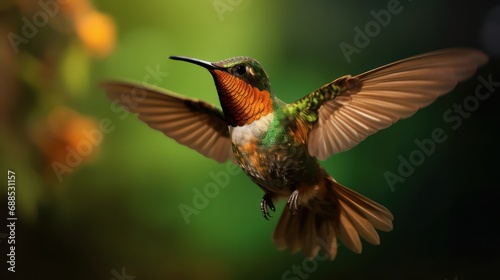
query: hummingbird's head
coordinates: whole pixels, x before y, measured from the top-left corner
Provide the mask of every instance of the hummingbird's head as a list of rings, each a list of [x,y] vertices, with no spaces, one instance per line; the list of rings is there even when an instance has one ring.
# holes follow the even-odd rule
[[[270,84],[269,79],[263,68],[260,63],[256,60],[252,58],[248,57],[234,57],[219,62],[211,63],[215,66],[225,70],[229,74],[244,81],[246,83],[252,86],[261,90],[266,90],[270,92]]]
[[[203,67],[209,70],[213,77],[215,82],[224,114],[229,125],[234,126],[242,126],[250,123],[272,112],[273,108],[269,79],[263,68],[259,62],[249,57],[237,57],[231,58],[217,62],[208,62],[191,58],[176,56],[170,56],[171,59],[186,61]]]

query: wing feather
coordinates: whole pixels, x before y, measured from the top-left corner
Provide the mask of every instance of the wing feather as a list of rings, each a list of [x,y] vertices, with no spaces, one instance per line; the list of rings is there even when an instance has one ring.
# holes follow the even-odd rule
[[[109,81],[100,84],[105,90],[109,98],[130,112],[138,114],[138,118],[146,123],[151,127],[162,132],[167,136],[175,140],[179,143],[187,146],[199,152],[205,156],[213,159],[219,162],[224,162],[230,159],[234,161],[231,142],[227,123],[221,110],[205,102],[198,100],[179,96],[171,92],[150,86],[139,86],[133,83]]]
[[[308,149],[310,154],[324,160],[333,154],[348,150],[356,145],[368,136],[394,123],[400,119],[410,117],[419,109],[428,105],[440,96],[452,90],[458,82],[466,79],[473,75],[477,68],[487,62],[488,58],[484,53],[471,49],[446,49],[412,57],[389,64],[353,77],[348,76],[340,78],[318,89],[309,95],[311,100],[319,94],[331,96],[330,100],[324,100],[316,112],[318,117],[312,124],[308,140]]]

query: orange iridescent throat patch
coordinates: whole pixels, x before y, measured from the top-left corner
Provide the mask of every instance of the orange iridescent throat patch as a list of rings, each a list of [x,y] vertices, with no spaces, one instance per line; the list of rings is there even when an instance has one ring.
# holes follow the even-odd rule
[[[272,112],[272,101],[269,90],[260,90],[257,88],[252,86],[241,79],[221,70],[212,70],[222,108],[227,121],[232,126],[241,126],[252,123],[254,121]]]

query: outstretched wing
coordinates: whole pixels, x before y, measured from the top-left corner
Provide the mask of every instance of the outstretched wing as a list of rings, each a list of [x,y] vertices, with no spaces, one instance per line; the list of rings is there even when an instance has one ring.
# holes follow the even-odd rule
[[[116,104],[120,105],[130,112],[138,114],[138,118],[145,122],[151,127],[162,132],[176,141],[197,151],[205,156],[213,159],[219,162],[224,162],[233,157],[228,127],[223,114],[221,110],[203,101],[178,96],[174,93],[149,86],[148,87],[126,82],[108,81],[101,84],[110,99]]]
[[[488,59],[484,53],[471,49],[445,49],[412,57],[389,64],[353,77],[345,76],[335,80],[314,91],[291,105],[296,106],[298,111],[311,126],[308,138],[308,149],[310,154],[324,160],[333,154],[352,148],[368,136],[394,123],[400,119],[413,115],[417,110],[430,104],[439,96],[451,91],[457,83],[470,77],[480,65],[485,64]]]

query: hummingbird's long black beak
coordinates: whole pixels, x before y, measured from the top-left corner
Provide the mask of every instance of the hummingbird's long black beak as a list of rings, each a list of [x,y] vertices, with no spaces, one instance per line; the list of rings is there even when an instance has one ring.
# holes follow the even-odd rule
[[[205,61],[193,58],[186,57],[182,56],[169,56],[170,59],[184,61],[198,65],[203,67],[209,70],[217,69],[221,69],[222,68],[215,65],[210,62]]]

